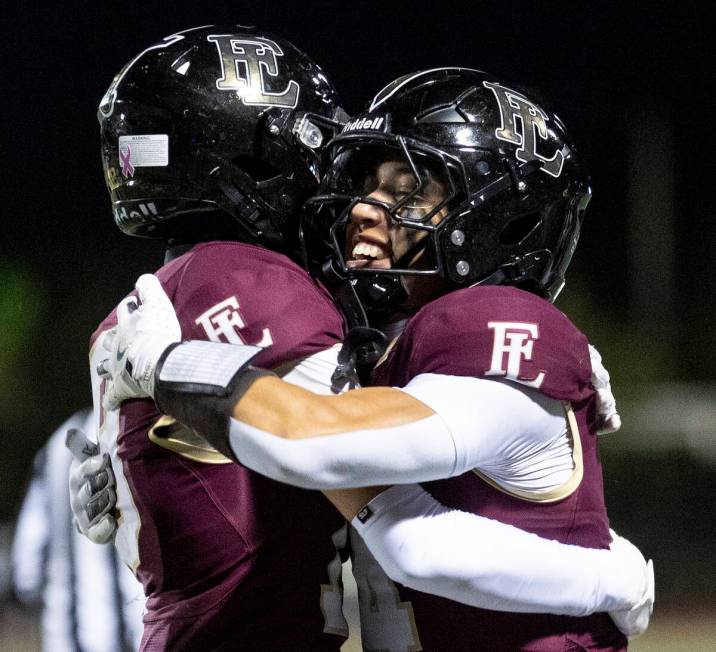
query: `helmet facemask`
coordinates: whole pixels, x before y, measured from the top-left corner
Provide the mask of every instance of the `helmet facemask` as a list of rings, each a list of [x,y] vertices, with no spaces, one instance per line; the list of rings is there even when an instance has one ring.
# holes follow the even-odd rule
[[[363,288],[362,294],[374,297],[367,300],[369,310],[381,312],[389,309],[393,301],[388,299],[401,292],[406,300],[411,277],[442,277],[437,249],[440,224],[451,208],[461,202],[464,194],[460,181],[459,162],[423,144],[400,137],[388,137],[367,141],[352,139],[343,142],[332,152],[333,162],[322,184],[320,194],[308,201],[304,209],[304,234],[310,258],[316,263],[323,253],[328,255],[335,274]]]
[[[366,285],[371,292],[359,292],[368,310],[385,278],[399,278],[404,289],[412,279],[431,275],[443,279],[442,291],[479,284],[514,285],[553,301],[563,284],[565,272],[577,242],[582,215],[590,196],[588,177],[581,166],[563,124],[556,115],[544,111],[525,94],[496,82],[488,74],[470,69],[450,68],[419,72],[396,80],[377,95],[368,113],[354,118],[328,148],[331,161],[318,196],[307,204],[304,220],[305,244],[321,243],[324,257],[330,251],[330,265],[323,265],[333,276]],[[389,264],[351,262],[345,239],[350,237],[351,212],[372,204],[390,217],[392,224],[421,231],[421,257],[392,255]],[[368,196],[358,179],[369,180],[376,162],[398,159],[411,169],[419,188],[421,164],[427,166],[443,182],[444,196],[416,218],[402,211],[414,197],[385,200]],[[406,300],[413,290],[385,303],[414,310],[424,297],[410,305]],[[358,150],[368,151],[373,147],[373,162],[360,173]]]

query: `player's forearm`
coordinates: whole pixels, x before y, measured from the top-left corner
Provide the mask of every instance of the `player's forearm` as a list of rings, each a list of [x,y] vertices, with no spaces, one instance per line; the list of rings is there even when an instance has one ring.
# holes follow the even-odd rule
[[[315,488],[355,486],[354,474],[333,476],[332,470],[339,466],[343,469],[352,462],[351,451],[334,442],[338,434],[351,444],[361,432],[370,433],[372,444],[366,448],[381,461],[379,468],[385,467],[386,450],[380,445],[390,429],[422,421],[434,413],[425,404],[407,393],[391,388],[370,388],[336,396],[319,395],[284,381],[271,373],[255,369],[248,364],[261,349],[194,341],[173,345],[164,351],[155,371],[154,397],[161,410],[202,434],[220,451],[273,478],[307,486],[301,476],[304,466],[296,470],[297,453],[313,451],[317,441],[332,440],[332,445],[320,444],[319,450],[325,450],[329,457],[313,455],[313,466],[308,466],[311,476],[318,461],[328,459],[326,473],[332,480],[309,485]],[[362,486],[384,483],[382,475],[364,477]],[[294,482],[279,471],[284,467],[298,480]],[[274,460],[264,459],[270,451],[275,451]],[[400,482],[400,478],[392,477],[384,482]],[[406,481],[417,481],[412,475]],[[240,419],[230,419],[231,414]]]
[[[455,444],[443,421],[426,406],[408,394],[392,388],[374,388],[358,390],[339,396],[321,396],[268,375],[255,381],[234,407],[229,432],[229,445],[236,458],[243,464],[273,479],[307,489],[330,489],[425,481],[452,476],[455,471]]]
[[[641,569],[625,566],[624,561],[609,551],[581,548],[548,540],[496,521],[463,512],[447,509],[418,487],[393,487],[370,503],[370,516],[364,523],[356,518],[353,523],[375,557],[391,578],[414,589],[435,594],[474,606],[493,610],[538,613],[542,612],[579,616],[599,611],[630,609],[639,599],[642,589]]]
[[[234,407],[232,416],[239,421],[274,435],[288,439],[302,439],[362,430],[388,428],[416,421],[433,414],[432,410],[416,399],[402,391],[387,387],[366,388],[339,395],[320,395],[285,381],[275,376],[266,376],[253,383]]]
[[[370,487],[346,489],[324,490],[323,492],[326,497],[348,522],[359,514],[364,507],[375,497],[387,489],[387,487],[374,487]]]

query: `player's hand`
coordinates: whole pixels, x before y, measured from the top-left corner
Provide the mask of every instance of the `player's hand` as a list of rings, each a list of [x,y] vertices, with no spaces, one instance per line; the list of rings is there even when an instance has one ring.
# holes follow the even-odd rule
[[[100,363],[98,371],[107,381],[102,404],[106,410],[116,409],[122,401],[131,398],[154,397],[154,371],[162,354],[169,345],[181,340],[181,329],[172,304],[155,275],[145,274],[138,279],[136,286],[141,306],[133,296],[126,299],[117,307],[118,325],[105,336],[104,345],[110,356]]]
[[[70,503],[76,527],[82,534],[95,543],[102,544],[111,541],[117,529],[117,524],[114,514],[116,505],[115,478],[108,455],[100,455],[98,445],[89,441],[81,430],[69,429],[66,438],[66,445],[73,455],[69,473]]]
[[[609,373],[603,365],[601,356],[595,347],[590,344],[589,351],[592,370],[592,376],[591,381],[597,393],[597,411],[599,418],[598,434],[606,434],[615,432],[619,430],[621,426],[621,419],[617,411],[615,399],[611,387]]]
[[[630,573],[636,571],[636,577],[639,581],[639,591],[636,595],[634,606],[630,609],[608,612],[611,618],[622,633],[629,638],[634,638],[644,633],[648,627],[652,613],[655,597],[655,588],[653,563],[650,559],[647,563],[639,550],[625,538],[621,537],[611,530],[612,539],[610,550],[617,553],[623,557],[625,566],[625,572]]]

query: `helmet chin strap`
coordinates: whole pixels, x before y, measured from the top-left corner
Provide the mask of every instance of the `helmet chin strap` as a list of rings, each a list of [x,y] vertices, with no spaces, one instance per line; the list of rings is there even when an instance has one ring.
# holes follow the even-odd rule
[[[233,217],[250,236],[257,241],[274,246],[279,246],[283,244],[282,235],[278,225],[282,221],[274,219],[278,216],[276,211],[258,196],[256,182],[246,173],[231,162],[217,158],[216,165],[210,174],[213,184],[220,192],[215,198],[216,203],[226,212]]]
[[[483,285],[504,285],[507,278],[507,276],[502,268],[498,268],[498,269],[488,276],[482,279],[477,281],[468,287],[473,287]]]
[[[531,279],[537,277],[539,271],[543,275],[552,263],[552,255],[550,251],[546,249],[542,249],[524,255],[509,262],[504,264],[488,276],[472,284],[470,287],[482,285],[517,285],[526,279]]]
[[[402,276],[395,275],[393,276],[378,274],[373,275],[364,274],[354,276],[350,281],[360,299],[362,305],[372,321],[378,320],[399,310],[408,298],[409,294]]]
[[[386,350],[388,342],[387,338],[383,332],[369,326],[366,313],[355,289],[353,281],[345,278],[336,289],[334,293],[334,298],[342,310],[347,320],[349,329],[344,337],[344,341],[338,356],[338,364],[331,378],[333,393],[339,393],[347,385],[352,388],[366,383],[373,367]]]
[[[364,327],[369,326],[368,319],[366,312],[355,288],[354,279],[341,278],[337,285],[333,289],[333,296],[340,308],[346,318],[348,329]],[[335,281],[339,277],[334,277]]]

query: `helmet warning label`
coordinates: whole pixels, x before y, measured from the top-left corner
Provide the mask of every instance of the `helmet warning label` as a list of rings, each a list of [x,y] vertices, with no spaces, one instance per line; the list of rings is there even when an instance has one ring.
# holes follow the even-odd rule
[[[168,134],[149,134],[147,135],[124,135],[119,137],[119,164],[124,178],[132,177],[136,167],[166,167],[169,163],[169,145]]]

